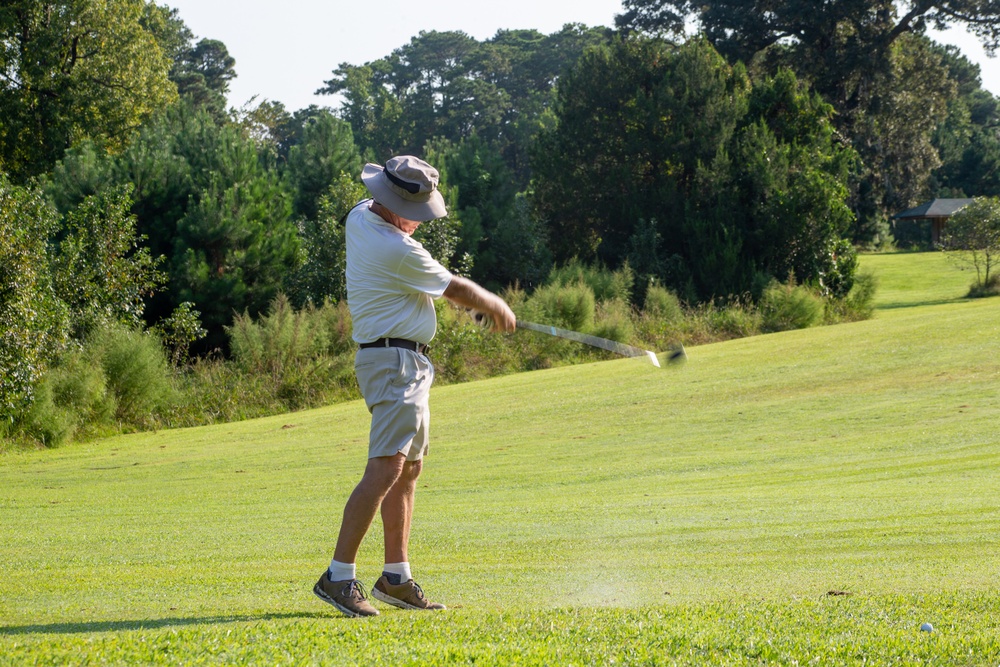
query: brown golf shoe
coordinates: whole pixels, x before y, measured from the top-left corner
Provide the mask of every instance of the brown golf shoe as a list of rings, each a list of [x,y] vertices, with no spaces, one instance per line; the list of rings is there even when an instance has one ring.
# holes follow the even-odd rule
[[[378,580],[372,590],[372,596],[381,601],[396,607],[409,610],[445,610],[446,606],[439,603],[434,603],[427,600],[420,586],[411,579],[398,585],[392,585],[384,574]]]
[[[325,571],[314,587],[313,591],[319,598],[335,607],[348,617],[354,617],[377,616],[379,613],[369,602],[361,582],[356,579],[339,581],[330,581]]]

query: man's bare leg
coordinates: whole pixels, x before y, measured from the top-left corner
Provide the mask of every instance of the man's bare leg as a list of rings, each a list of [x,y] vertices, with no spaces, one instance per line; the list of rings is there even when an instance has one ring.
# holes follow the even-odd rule
[[[401,453],[391,457],[377,457],[369,459],[364,475],[352,493],[345,507],[341,526],[334,557],[339,563],[355,563],[361,544],[383,500],[400,478],[404,469],[405,455]]]
[[[384,528],[386,569],[372,588],[373,597],[388,604],[408,610],[445,610],[445,605],[428,600],[420,587],[413,580],[408,561],[408,544],[417,482],[422,466],[421,461],[406,462],[399,477],[383,500],[381,510]]]
[[[383,520],[386,563],[408,563],[408,543],[414,505],[416,484],[422,468],[422,460],[405,463],[399,476],[381,502],[381,515]]]

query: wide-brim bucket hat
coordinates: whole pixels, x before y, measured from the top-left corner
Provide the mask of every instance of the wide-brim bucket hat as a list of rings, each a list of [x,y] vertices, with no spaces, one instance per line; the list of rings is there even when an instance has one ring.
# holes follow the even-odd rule
[[[409,220],[422,222],[444,217],[447,211],[443,198],[437,188],[439,181],[439,172],[428,163],[414,156],[404,155],[391,158],[383,165],[368,163],[363,169],[362,180],[377,202],[381,204],[397,215]]]

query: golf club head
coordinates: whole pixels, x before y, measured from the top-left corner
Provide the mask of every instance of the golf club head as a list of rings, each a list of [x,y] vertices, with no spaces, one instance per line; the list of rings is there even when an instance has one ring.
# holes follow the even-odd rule
[[[684,363],[687,359],[686,352],[682,344],[678,343],[677,345],[671,347],[667,357],[668,363],[674,365],[679,365]]]

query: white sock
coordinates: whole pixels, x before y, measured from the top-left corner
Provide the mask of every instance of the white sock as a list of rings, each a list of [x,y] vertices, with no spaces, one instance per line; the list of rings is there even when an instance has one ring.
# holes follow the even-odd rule
[[[329,569],[329,579],[332,581],[343,581],[356,579],[356,563],[342,563],[336,560],[332,560]]]
[[[404,583],[412,578],[409,562],[402,562],[400,563],[388,563],[384,565],[383,573],[398,575],[400,578],[400,583]]]

